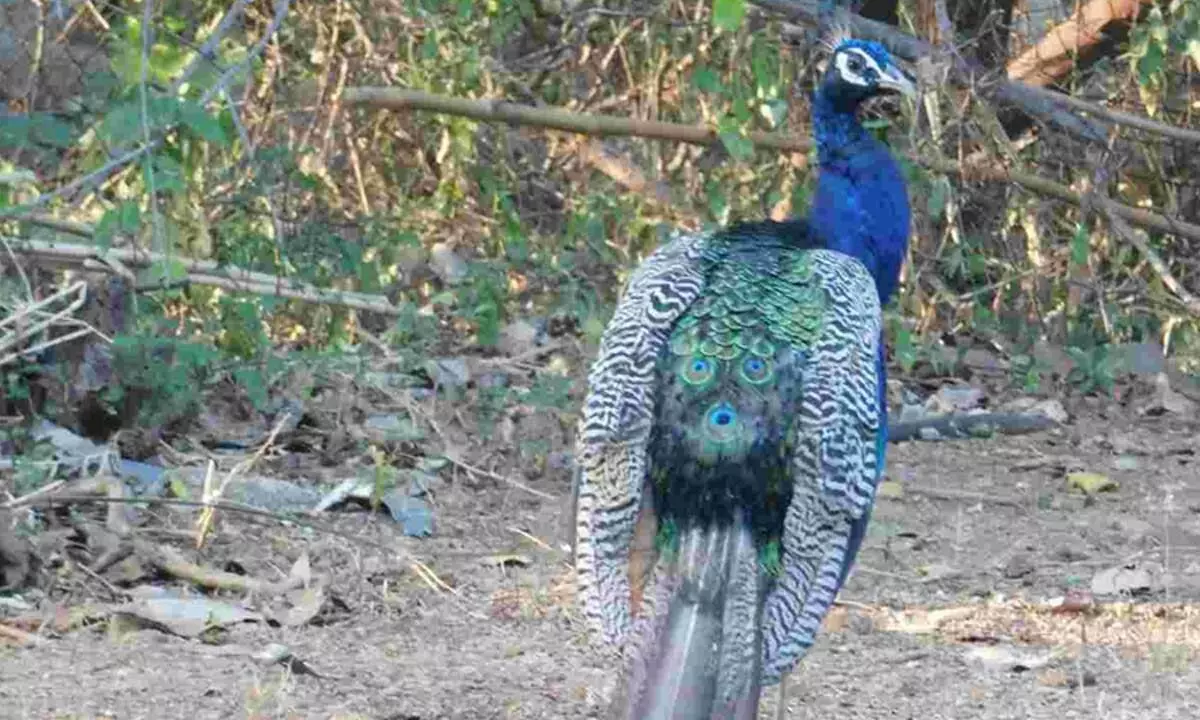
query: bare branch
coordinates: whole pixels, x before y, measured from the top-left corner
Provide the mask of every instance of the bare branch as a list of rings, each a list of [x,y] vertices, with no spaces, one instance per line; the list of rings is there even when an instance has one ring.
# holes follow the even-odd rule
[[[478,100],[437,95],[419,91],[380,87],[353,87],[346,89],[342,97],[343,104],[395,110],[417,109],[438,112],[488,122],[502,122],[543,127],[595,136],[628,136],[686,142],[693,144],[708,145],[719,143],[720,139],[715,131],[707,128],[673,123],[580,113],[554,108],[539,108],[498,100]],[[791,136],[765,133],[750,133],[746,136],[758,146],[790,151],[805,152],[811,147],[808,139]]]
[[[1144,233],[1132,227],[1122,216],[1119,210],[1120,206],[1105,195],[1097,193],[1089,197],[1105,215],[1116,232],[1122,239],[1136,247],[1166,288],[1176,295],[1189,312],[1200,317],[1200,299],[1184,287],[1180,281],[1173,275],[1165,261],[1150,245]]]
[[[715,131],[702,127],[664,122],[577,113],[559,109],[529,107],[499,100],[476,100],[435,95],[415,90],[373,87],[348,87],[343,95],[343,104],[398,110],[425,110],[466,117],[485,122],[501,122],[544,127],[596,136],[633,136],[703,145],[718,144],[720,140]],[[1011,184],[1079,206],[1083,204],[1081,195],[1067,186],[1048,179],[1012,170],[997,162],[963,164],[927,155],[909,155],[911,161],[926,168],[971,181]],[[1114,212],[1126,221],[1145,228],[1200,241],[1200,226],[1142,209],[1114,203]],[[811,141],[798,136],[757,132],[746,135],[756,146],[795,152],[807,152]]]
[[[197,51],[192,61],[182,72],[172,85],[171,90],[173,94],[177,93],[182,87],[201,66],[205,62],[215,65],[218,45],[233,27],[235,22],[242,14],[249,0],[238,0],[230,7],[222,18]]]
[[[394,316],[399,313],[399,309],[384,297],[370,294],[323,289],[295,280],[218,264],[214,261],[187,259],[172,254],[169,261],[181,264],[187,275],[184,281],[193,284],[220,287],[233,291],[280,297],[327,305],[333,305]],[[147,267],[155,264],[168,262],[167,256],[128,248],[112,248],[105,250],[92,245],[51,242],[18,238],[8,238],[14,252],[69,265],[91,264],[89,268],[115,272],[113,265],[136,267]]]

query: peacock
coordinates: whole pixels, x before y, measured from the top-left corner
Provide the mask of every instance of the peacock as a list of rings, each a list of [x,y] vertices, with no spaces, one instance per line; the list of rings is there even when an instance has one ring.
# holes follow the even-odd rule
[[[862,126],[856,114],[864,100],[883,93],[915,94],[914,84],[879,43],[842,36],[834,40],[811,106],[819,173],[808,217],[736,224],[710,233],[681,234],[655,251],[635,270],[600,341],[577,434],[574,541],[578,596],[583,613],[596,634],[624,651],[628,674],[616,701],[619,717],[641,719],[755,718],[762,685],[776,682],[804,656],[853,563],[869,520],[886,444],[885,373],[880,306],[894,293],[907,247],[910,213],[904,180],[888,149]]]

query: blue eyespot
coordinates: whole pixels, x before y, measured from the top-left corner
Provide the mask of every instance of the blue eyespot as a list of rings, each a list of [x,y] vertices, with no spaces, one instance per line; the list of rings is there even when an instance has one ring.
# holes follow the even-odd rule
[[[733,425],[737,419],[737,413],[733,408],[725,404],[721,404],[713,408],[708,415],[708,419],[710,424],[718,428],[726,428]]]
[[[753,385],[761,385],[770,381],[773,376],[773,369],[771,360],[752,355],[745,358],[741,365],[741,377],[747,382]]]
[[[694,386],[707,386],[715,379],[717,370],[716,363],[711,359],[701,356],[694,356],[683,361],[679,373],[686,384]]]

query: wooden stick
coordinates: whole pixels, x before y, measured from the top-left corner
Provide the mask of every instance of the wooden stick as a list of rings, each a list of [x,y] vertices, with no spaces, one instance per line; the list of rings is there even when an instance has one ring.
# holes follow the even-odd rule
[[[633,136],[703,145],[719,144],[720,139],[712,129],[690,125],[570,112],[562,109],[538,108],[497,100],[479,100],[442,96],[415,90],[375,87],[353,87],[345,90],[342,104],[396,110],[423,110],[455,115],[487,122],[500,122],[543,127],[597,136]],[[926,168],[970,181],[1011,184],[1079,206],[1083,204],[1081,194],[1058,182],[1007,168],[998,162],[961,164],[927,155],[908,155],[911,161]],[[1200,241],[1200,226],[1146,210],[1114,203],[1111,211],[1131,224]],[[760,147],[805,153],[812,145],[808,139],[793,135],[753,132],[746,137]]]
[[[192,259],[182,256],[172,256],[171,260],[180,263],[187,274],[187,281],[195,284],[220,287],[231,290],[345,307],[388,315],[397,315],[401,310],[384,297],[362,293],[323,289],[295,280],[228,266],[220,266],[214,261]],[[14,253],[43,257],[73,265],[94,261],[101,270],[112,271],[108,265],[112,260],[133,267],[144,267],[168,261],[164,255],[126,248],[112,248],[105,250],[93,245],[54,242],[19,238],[9,238]]]

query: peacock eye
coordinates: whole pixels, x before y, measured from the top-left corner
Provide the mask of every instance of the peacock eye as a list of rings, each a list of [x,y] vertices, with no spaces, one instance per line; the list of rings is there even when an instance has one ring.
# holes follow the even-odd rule
[[[851,54],[847,62],[847,68],[853,72],[858,73],[862,71],[864,66],[862,58],[855,54]]]
[[[687,384],[693,386],[707,386],[716,378],[717,367],[713,360],[703,357],[692,357],[684,361],[681,370],[682,379]]]
[[[725,404],[720,404],[710,410],[708,418],[710,424],[719,428],[724,428],[733,425],[737,418],[737,413],[733,408]]]
[[[749,356],[742,362],[741,371],[742,378],[747,382],[753,385],[762,385],[770,381],[773,375],[771,362],[763,358],[754,356]]]

